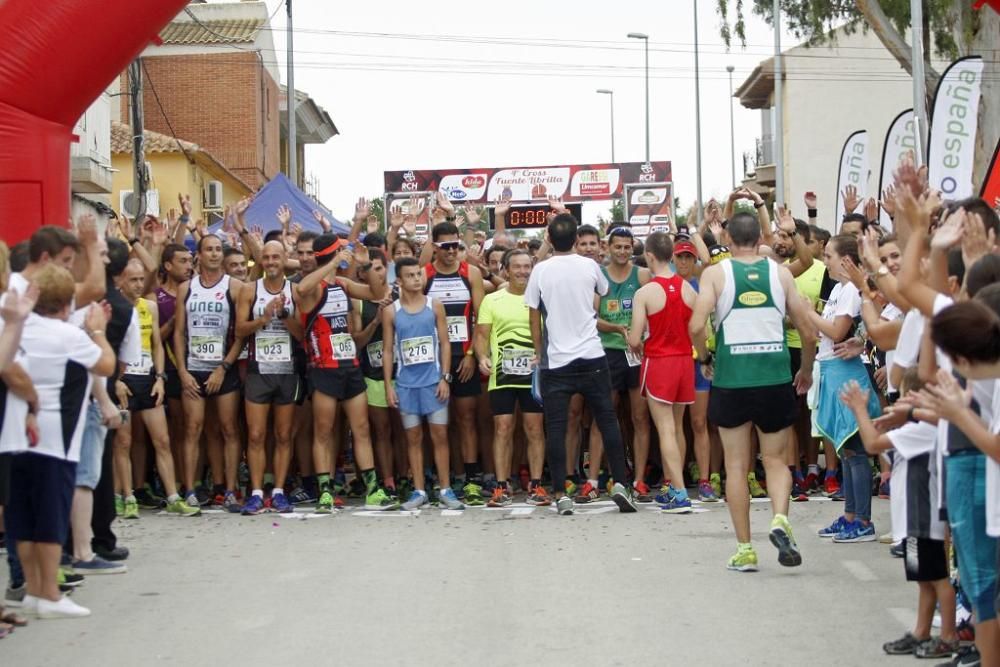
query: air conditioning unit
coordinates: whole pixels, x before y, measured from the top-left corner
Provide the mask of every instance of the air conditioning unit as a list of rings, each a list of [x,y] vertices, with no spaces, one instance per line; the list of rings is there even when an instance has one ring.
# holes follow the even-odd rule
[[[204,188],[204,197],[203,208],[207,210],[221,210],[223,207],[223,184],[219,181],[206,181]]]
[[[131,219],[135,219],[138,207],[138,196],[131,190],[122,190],[120,193],[120,206],[119,211],[123,213]],[[146,208],[145,213],[160,218],[160,207],[158,190],[148,190],[146,193]]]

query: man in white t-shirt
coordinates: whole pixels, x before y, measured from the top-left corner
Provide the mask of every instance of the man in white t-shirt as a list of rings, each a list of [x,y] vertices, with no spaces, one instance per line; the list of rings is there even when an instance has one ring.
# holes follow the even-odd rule
[[[62,545],[66,537],[84,420],[83,416],[91,383],[90,371],[105,378],[115,371],[116,358],[105,338],[106,316],[101,308],[94,306],[89,309],[82,329],[67,323],[76,286],[69,272],[53,263],[39,269],[31,278],[40,291],[35,311],[26,322],[22,339],[27,368],[38,395],[38,440],[16,439],[3,443],[3,453],[12,453],[10,503],[7,507],[10,537],[16,541],[27,584],[23,607],[43,619],[88,616],[89,610],[60,595],[57,580]]]
[[[565,479],[566,446],[565,441],[570,399],[575,392],[582,394],[602,435],[615,484],[612,490],[612,498],[622,512],[636,512],[636,506],[628,489],[624,445],[615,412],[608,398],[611,394],[610,372],[597,329],[597,309],[600,297],[608,292],[609,284],[596,262],[573,253],[578,223],[569,213],[560,213],[551,220],[547,230],[547,240],[553,249],[553,257],[535,266],[527,286],[524,300],[530,310],[530,326],[541,375],[541,390],[547,426],[546,449],[559,515],[573,514],[573,499],[565,495],[561,482]]]

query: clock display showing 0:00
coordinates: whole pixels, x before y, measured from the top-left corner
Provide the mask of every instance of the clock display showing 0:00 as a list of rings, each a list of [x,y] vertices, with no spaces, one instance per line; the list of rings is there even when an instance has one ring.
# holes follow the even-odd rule
[[[543,227],[547,226],[547,216],[550,212],[549,206],[528,208],[520,207],[511,209],[507,216],[507,223],[511,228],[522,227]]]

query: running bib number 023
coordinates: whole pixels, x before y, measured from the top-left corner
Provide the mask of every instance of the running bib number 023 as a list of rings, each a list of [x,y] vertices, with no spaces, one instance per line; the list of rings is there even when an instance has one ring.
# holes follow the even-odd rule
[[[356,349],[354,341],[352,337],[349,333],[340,333],[330,335],[330,343],[334,359],[341,360],[350,360],[356,358]]]
[[[468,322],[466,316],[450,316],[446,318],[447,322],[448,335],[449,341],[453,343],[462,342],[467,342],[469,338]]]
[[[256,339],[256,358],[258,362],[271,363],[286,363],[291,361],[291,350],[290,337],[286,334],[265,335],[257,334]]]
[[[383,341],[377,341],[367,345],[367,352],[370,365],[373,368],[383,368]]]
[[[401,340],[402,358],[402,362],[404,366],[434,362],[436,357],[434,341],[432,336],[424,336]]]
[[[193,335],[190,342],[191,348],[191,356],[199,361],[216,362],[221,362],[224,357],[224,350],[223,337],[219,335]]]
[[[506,375],[529,376],[532,372],[531,361],[534,357],[534,351],[514,348],[506,348],[502,350],[501,368],[502,372]]]

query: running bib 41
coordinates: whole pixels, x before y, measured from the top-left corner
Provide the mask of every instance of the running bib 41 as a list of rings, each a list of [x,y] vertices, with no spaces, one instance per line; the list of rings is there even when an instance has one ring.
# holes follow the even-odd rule
[[[356,349],[354,341],[352,337],[349,333],[340,333],[330,335],[330,341],[333,357],[335,360],[353,360],[356,356]]]
[[[449,341],[453,343],[460,342],[467,342],[469,338],[468,322],[466,316],[450,316],[446,318],[447,322],[448,334]]]
[[[192,335],[190,343],[190,349],[191,357],[199,361],[216,362],[221,362],[224,357],[224,343],[222,335]]]
[[[279,334],[263,335],[258,333],[256,336],[256,359],[258,362],[271,363],[286,363],[291,361],[291,344],[290,337],[286,334]]]
[[[535,355],[534,350],[529,350],[514,348],[506,348],[502,350],[501,369],[505,375],[529,376],[532,372],[531,362]]]
[[[401,341],[402,358],[402,362],[404,366],[426,363],[432,363],[436,359],[434,342],[432,336],[424,336],[405,339]]]

